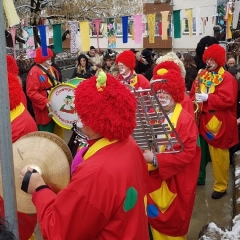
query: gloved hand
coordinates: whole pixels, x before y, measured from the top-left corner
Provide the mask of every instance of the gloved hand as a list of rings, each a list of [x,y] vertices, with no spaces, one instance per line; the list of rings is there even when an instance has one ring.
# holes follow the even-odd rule
[[[71,169],[71,174],[73,174],[75,172],[78,165],[83,162],[83,157],[86,152],[88,149],[88,147],[84,147],[80,148],[80,149],[75,156],[72,162]]]
[[[206,94],[202,92],[200,93],[196,93],[195,96],[197,102],[201,103],[202,102],[206,102],[208,99],[208,94]]]

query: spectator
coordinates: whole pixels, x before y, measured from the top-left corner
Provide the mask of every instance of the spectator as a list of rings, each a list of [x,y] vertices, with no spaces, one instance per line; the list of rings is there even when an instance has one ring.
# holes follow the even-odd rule
[[[185,80],[185,84],[187,91],[190,91],[192,86],[192,84],[197,75],[197,67],[193,57],[190,53],[184,53],[183,56],[183,62],[186,72]]]
[[[228,70],[229,70],[230,67],[234,67],[236,64],[235,58],[233,56],[229,56],[227,59],[225,66],[225,69]]]
[[[76,77],[80,78],[84,78],[85,79],[89,78],[97,72],[93,70],[91,66],[88,62],[88,58],[84,54],[80,54],[77,59],[77,63],[78,61],[76,68],[75,67],[72,76],[72,78],[76,78]]]

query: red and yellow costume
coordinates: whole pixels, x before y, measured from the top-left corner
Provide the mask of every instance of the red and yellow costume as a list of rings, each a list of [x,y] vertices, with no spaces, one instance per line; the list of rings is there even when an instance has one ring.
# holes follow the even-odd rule
[[[143,89],[148,89],[150,88],[150,84],[147,78],[146,78],[141,74],[136,74],[134,71],[134,70],[136,63],[136,59],[134,54],[132,51],[126,50],[118,55],[116,59],[116,64],[120,63],[120,62],[124,64],[126,66],[130,68],[131,72],[127,78],[125,80],[121,74],[119,74],[115,77],[122,82],[124,82],[128,84],[132,87],[136,89],[142,88]]]
[[[180,103],[184,100],[185,88],[183,79],[179,71],[175,71],[171,66],[167,66],[162,64],[155,66],[153,80],[163,79],[167,82],[158,82],[153,84],[154,91],[162,90],[166,92],[173,98],[176,105],[172,113],[167,114],[183,144],[183,149],[181,152],[164,154],[165,151],[172,150],[167,146],[161,146],[159,152],[162,154],[156,154],[158,168],[149,165],[149,171],[150,181],[148,191],[147,210],[149,223],[151,227],[152,236],[154,240],[168,240],[177,238],[183,240],[188,231],[190,221],[195,199],[198,175],[199,171],[201,153],[200,148],[197,144],[198,134],[198,130],[194,120],[188,112],[184,109]],[[175,144],[174,149],[180,151],[180,144]]]
[[[33,110],[34,110],[36,123],[39,125],[46,125],[52,120],[48,115],[48,110],[47,106],[46,106],[49,101],[48,99],[48,95],[47,91],[51,90],[53,86],[53,84],[46,73],[39,67],[36,65],[31,68],[31,69],[28,74],[26,85],[26,91],[28,96],[32,102]],[[48,56],[43,56],[42,54],[42,50],[43,49],[39,48],[36,51],[36,55],[34,59],[34,63],[40,64],[45,61],[49,59],[53,56],[53,51],[52,53],[51,49],[47,49],[48,53]],[[59,76],[56,69],[55,68],[51,66],[49,70],[48,70],[50,74],[52,74],[58,80]],[[56,86],[57,82],[57,81],[53,82]]]
[[[12,142],[16,141],[21,137],[28,133],[32,132],[37,131],[37,126],[30,114],[26,109],[22,101],[22,93],[21,95],[22,88],[18,78],[12,74],[8,72],[9,95],[10,101],[10,118],[11,122]],[[19,234],[21,240],[28,240],[33,233],[37,222],[37,214],[25,214],[17,211],[18,220]],[[2,198],[0,198],[0,215],[4,217],[4,203]]]
[[[90,128],[102,137],[89,141],[90,146],[83,157],[84,161],[77,166],[73,174],[70,184],[56,195],[49,189],[45,188],[33,194],[33,202],[36,207],[41,229],[44,239],[49,239],[53,240],[62,239],[100,240],[107,239],[149,239],[145,202],[146,204],[146,200],[148,171],[142,153],[131,135],[135,126],[136,100],[134,95],[122,84],[111,75],[107,75],[105,83],[99,87],[95,76],[81,83],[77,88],[75,94],[75,107],[84,125],[83,129]],[[90,98],[90,102],[85,100]]]
[[[60,192],[58,198],[50,189],[45,189],[34,193],[33,197],[33,201],[36,207],[41,228],[44,239],[77,239],[86,240],[97,239],[101,240],[106,239],[148,239],[147,222],[144,204],[145,186],[147,174],[146,166],[140,150],[133,139],[131,137],[121,142],[115,142],[104,147],[88,158],[84,162],[80,164],[73,176],[70,184]],[[100,141],[108,141],[105,139],[100,139],[91,146],[85,155],[98,145]],[[72,222],[77,222],[80,224],[72,224]]]
[[[202,103],[202,112],[200,116],[199,131],[201,135],[208,144],[208,146],[212,162],[214,177],[215,181],[213,191],[222,193],[226,192],[228,184],[229,166],[229,151],[228,149],[238,143],[238,128],[236,119],[237,93],[238,89],[237,82],[233,76],[228,72],[224,70],[222,66],[225,64],[225,50],[220,45],[214,44],[204,51],[203,58],[205,62],[209,59],[214,59],[218,66],[215,70],[211,72],[204,70],[200,73],[200,88],[201,92],[208,95],[208,100]],[[195,96],[195,84],[193,84],[190,94],[193,99]],[[205,167],[208,164],[203,162]],[[204,158],[202,161],[206,161]]]

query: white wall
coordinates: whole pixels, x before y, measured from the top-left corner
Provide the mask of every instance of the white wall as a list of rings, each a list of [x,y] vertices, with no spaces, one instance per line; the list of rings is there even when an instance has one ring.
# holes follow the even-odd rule
[[[216,17],[214,18],[214,22],[212,22],[212,16],[216,15],[217,7],[217,1],[215,0],[174,0],[173,3],[174,3],[173,10],[181,10],[180,13],[180,19],[187,18],[185,9],[187,9],[192,8],[193,16],[194,17],[196,17],[196,7],[200,7],[200,17],[204,18],[208,17],[208,20],[205,25],[204,28],[201,20],[202,35],[201,33],[198,37],[194,34],[191,36],[182,34],[180,38],[175,38],[173,39],[173,43],[174,51],[181,50],[179,51],[184,50],[184,51],[189,50],[193,50],[196,48],[197,44],[202,37],[207,36],[207,35],[214,36],[214,33],[213,28],[215,24]]]

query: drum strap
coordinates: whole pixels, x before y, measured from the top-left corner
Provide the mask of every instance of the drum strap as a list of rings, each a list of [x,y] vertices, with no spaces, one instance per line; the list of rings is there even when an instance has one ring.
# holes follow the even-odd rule
[[[52,87],[56,86],[59,82],[58,79],[57,80],[55,76],[54,76],[47,70],[42,66],[40,64],[36,64],[36,66],[38,66],[42,71],[46,73],[52,84]],[[55,74],[57,77],[56,73]]]

